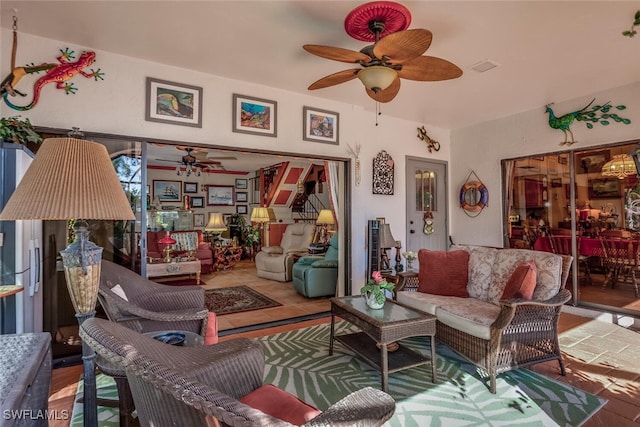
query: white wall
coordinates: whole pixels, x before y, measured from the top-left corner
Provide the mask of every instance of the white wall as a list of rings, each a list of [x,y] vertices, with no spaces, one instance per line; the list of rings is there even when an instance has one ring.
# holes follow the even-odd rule
[[[565,140],[562,132],[549,127],[544,105],[538,109],[513,115],[509,117],[479,124],[451,132],[451,161],[450,172],[451,180],[450,191],[454,202],[451,211],[451,232],[455,243],[479,244],[502,247],[503,243],[502,234],[502,189],[500,160],[536,154],[565,151],[569,148],[558,145]],[[631,124],[627,125],[612,122],[609,126],[594,124],[594,129],[588,130],[583,122],[574,122],[571,128],[577,142],[570,148],[574,150],[579,150],[589,147],[632,140],[640,138],[640,82],[635,84],[587,95],[582,98],[565,101],[551,106],[557,117],[586,106],[594,97],[599,105],[611,100],[612,105],[626,105],[627,109],[618,113],[623,117],[631,119]],[[468,218],[456,204],[456,200],[459,190],[473,169],[489,190],[489,205],[476,218]]]
[[[347,145],[361,144],[362,181],[360,186],[351,188],[353,288],[357,292],[364,279],[366,264],[364,246],[367,220],[384,216],[391,225],[393,236],[406,243],[404,166],[405,155],[449,161],[450,155],[449,131],[424,123],[416,123],[383,115],[379,117],[377,127],[375,115],[355,106],[273,88],[159,64],[97,50],[97,56],[93,68],[100,68],[105,74],[105,80],[97,82],[77,75],[73,81],[79,91],[74,95],[66,95],[49,83],[43,90],[38,105],[32,110],[20,113],[8,108],[2,101],[0,111],[3,117],[18,114],[29,118],[37,126],[69,129],[74,126],[87,131],[242,148],[348,158]],[[203,87],[203,128],[193,128],[145,121],[145,77],[151,77]],[[232,93],[276,100],[278,104],[278,137],[274,138],[232,133]],[[302,106],[307,106],[340,112],[340,146],[302,141]],[[60,49],[67,47],[77,52],[89,48],[21,33],[17,64],[53,62]],[[372,195],[372,159],[383,148],[395,159],[395,190],[392,196]],[[416,128],[424,124],[431,137],[441,143],[441,151],[428,154],[425,144],[416,137]],[[17,88],[28,94],[27,100],[11,98],[16,105],[26,105],[30,100],[33,79],[24,78]],[[11,30],[3,29],[1,33],[1,52],[11,52]],[[0,66],[3,77],[9,73],[9,63],[4,59]]]

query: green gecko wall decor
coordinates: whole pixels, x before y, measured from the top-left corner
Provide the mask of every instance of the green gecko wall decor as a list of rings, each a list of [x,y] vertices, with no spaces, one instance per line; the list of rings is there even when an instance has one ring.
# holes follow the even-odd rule
[[[584,107],[576,111],[568,113],[558,117],[557,118],[549,103],[546,107],[546,111],[549,115],[548,123],[551,128],[563,131],[565,138],[561,145],[571,145],[576,142],[570,127],[575,120],[586,122],[585,124],[588,129],[593,129],[593,123],[599,123],[604,126],[608,126],[612,120],[617,123],[630,124],[630,119],[621,117],[614,112],[612,114],[610,111],[612,107],[609,101],[602,105],[593,105],[595,98]],[[615,109],[621,111],[627,108],[623,105],[616,105]]]

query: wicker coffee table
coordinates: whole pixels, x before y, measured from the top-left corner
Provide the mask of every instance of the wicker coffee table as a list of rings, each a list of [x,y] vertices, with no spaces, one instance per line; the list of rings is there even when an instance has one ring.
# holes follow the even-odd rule
[[[437,377],[435,364],[436,356],[435,345],[436,317],[427,313],[423,313],[401,305],[391,300],[387,300],[383,308],[376,310],[368,308],[363,297],[359,296],[349,296],[338,298],[331,298],[331,330],[329,354],[333,355],[334,339],[339,341],[370,364],[381,371],[382,390],[387,392],[388,374],[428,363],[432,363],[432,382],[436,382]],[[431,359],[400,344],[397,350],[392,352],[388,352],[387,345],[403,339],[417,336],[429,336],[431,341]],[[362,332],[335,336],[335,326],[336,316],[358,327]],[[379,349],[376,343],[380,344]]]

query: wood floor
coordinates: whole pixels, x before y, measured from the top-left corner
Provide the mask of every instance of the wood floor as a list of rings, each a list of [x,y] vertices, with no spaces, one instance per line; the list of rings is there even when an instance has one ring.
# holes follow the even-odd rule
[[[590,359],[586,357],[578,359],[565,355],[569,375],[563,377],[558,374],[557,363],[539,364],[532,367],[535,371],[560,381],[566,382],[609,399],[609,403],[593,417],[585,423],[585,427],[602,426],[640,426],[640,366],[633,355],[640,354],[640,333],[630,333],[622,327],[588,319],[563,313],[560,319],[560,332],[570,333],[574,329],[579,330],[580,342],[575,344],[581,354],[591,354],[598,348],[604,347],[607,335],[613,337],[625,333],[623,340],[628,345],[620,354],[619,364],[614,354],[614,362],[604,368],[597,358]],[[330,307],[328,299],[310,300],[299,295],[293,289],[291,282],[283,283],[257,278],[253,264],[244,261],[231,270],[204,275],[205,288],[246,285],[279,302],[282,306],[257,311],[219,316],[219,330],[231,333],[220,338],[226,340],[242,336],[257,337],[328,322],[328,317],[240,333],[243,327],[329,311]],[[50,410],[61,411],[66,410],[70,416],[78,380],[82,372],[82,365],[55,369],[53,373],[49,406]],[[580,286],[581,298],[599,302],[615,300],[629,304],[636,304],[635,297],[630,303],[627,290],[633,296],[633,289],[623,285],[624,293],[612,292],[608,289],[602,289],[602,280],[594,275],[592,286]],[[50,427],[68,427],[70,420],[56,420],[49,423]],[[633,365],[629,367],[629,357],[634,359]],[[561,343],[567,340],[561,336]]]

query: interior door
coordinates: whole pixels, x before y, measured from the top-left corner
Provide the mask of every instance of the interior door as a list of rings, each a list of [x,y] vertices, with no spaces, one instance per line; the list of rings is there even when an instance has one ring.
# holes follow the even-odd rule
[[[403,251],[411,251],[416,252],[422,248],[433,250],[446,250],[448,246],[448,205],[446,187],[447,189],[447,163],[417,158],[407,157],[406,163],[407,225],[407,244]]]

